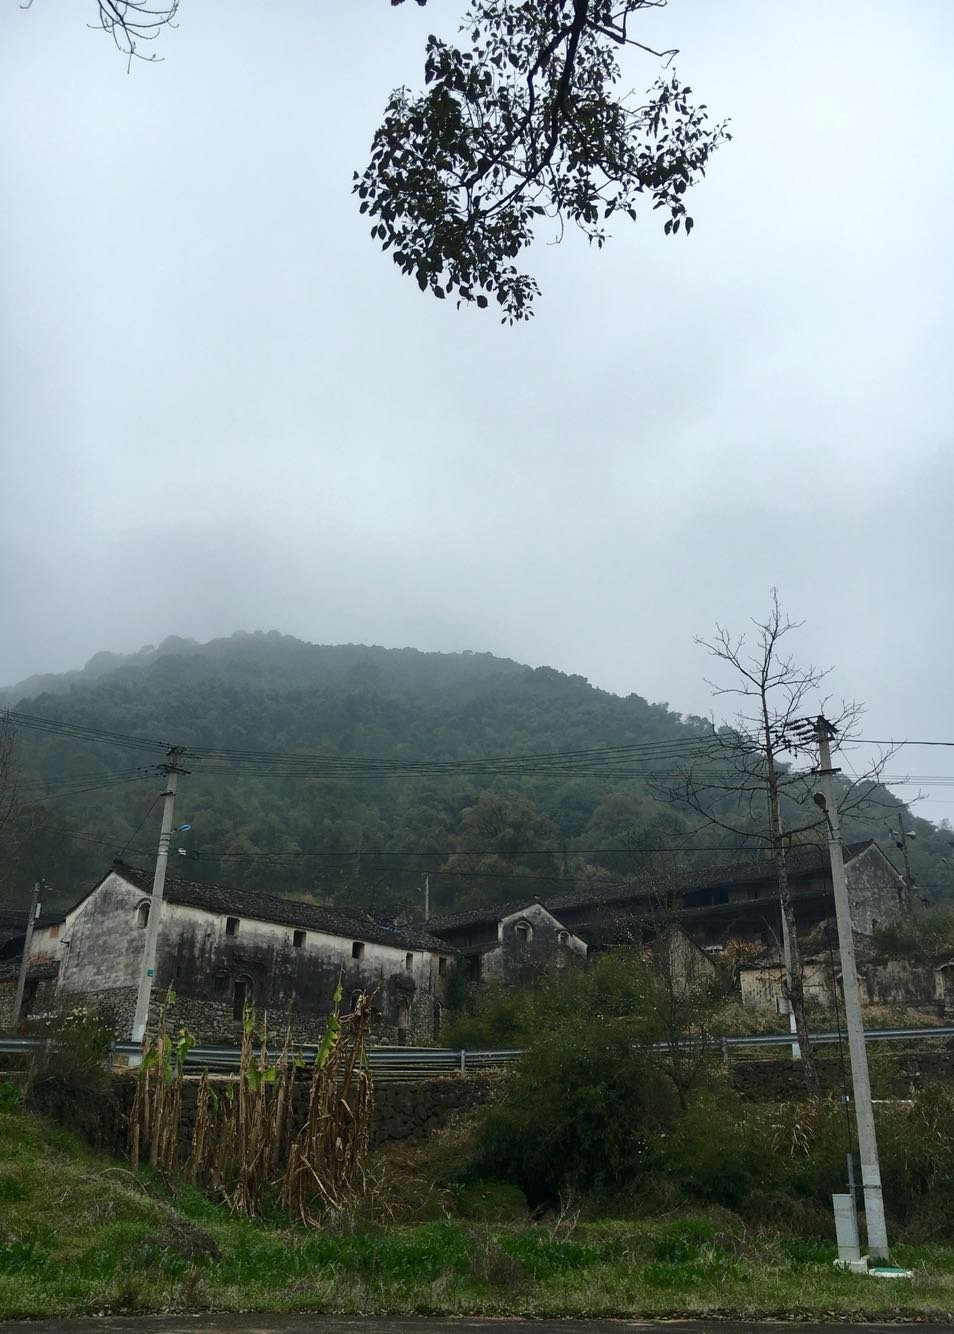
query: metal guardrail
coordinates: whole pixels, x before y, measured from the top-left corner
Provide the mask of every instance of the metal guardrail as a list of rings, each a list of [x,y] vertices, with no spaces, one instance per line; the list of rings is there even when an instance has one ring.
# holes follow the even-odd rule
[[[522,1053],[520,1049],[494,1049],[472,1050],[402,1047],[373,1047],[368,1050],[369,1065],[377,1079],[416,1079],[503,1067],[514,1063]],[[239,1047],[200,1045],[192,1048],[186,1058],[186,1071],[224,1073],[237,1070],[239,1065]],[[730,1035],[710,1038],[709,1045],[714,1051],[757,1047],[787,1047],[793,1045],[793,1034],[787,1033]],[[868,1030],[865,1037],[868,1042],[954,1039],[954,1026],[918,1027]],[[51,1039],[13,1035],[0,1035],[0,1055],[26,1055],[40,1048]],[[138,1043],[114,1042],[111,1048],[114,1058],[134,1058],[141,1050]],[[834,1044],[845,1038],[837,1030],[811,1034],[812,1044]],[[317,1047],[313,1045],[297,1049],[306,1062],[314,1061]],[[673,1045],[688,1047],[696,1045],[691,1039],[674,1044],[663,1042],[654,1044],[655,1050],[667,1050]]]
[[[471,1050],[400,1047],[372,1047],[367,1050],[371,1069],[377,1079],[408,1079],[432,1077],[505,1066],[516,1061],[522,1053],[519,1049]],[[216,1046],[202,1044],[192,1047],[186,1056],[185,1069],[190,1072],[227,1073],[239,1069],[239,1047],[226,1045]],[[51,1039],[14,1035],[0,1035],[0,1055],[27,1055],[43,1046]],[[140,1044],[127,1041],[116,1041],[110,1049],[114,1059],[129,1059],[138,1056],[141,1050]],[[314,1062],[318,1045],[306,1045],[295,1049],[306,1063]],[[269,1054],[269,1063],[273,1063],[279,1053],[274,1049]]]

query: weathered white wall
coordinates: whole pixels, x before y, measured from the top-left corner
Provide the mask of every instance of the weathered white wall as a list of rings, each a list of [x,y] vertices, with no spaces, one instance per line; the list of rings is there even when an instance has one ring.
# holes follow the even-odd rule
[[[434,1037],[434,1001],[444,1001],[451,967],[450,955],[331,934],[234,914],[219,913],[166,900],[163,904],[157,945],[155,989],[158,996],[168,989],[208,1007],[207,1014],[219,1032],[232,1024],[237,981],[246,981],[249,1001],[260,1010],[267,1007],[276,1019],[290,1012],[327,1014],[340,977],[345,1011],[355,990],[377,992],[375,1003],[384,1029],[406,1029],[409,1040],[424,1041]],[[56,942],[42,942],[43,949],[60,948],[60,991],[63,996],[95,995],[138,986],[146,931],[138,922],[138,910],[148,896],[114,872],[66,918]],[[238,919],[237,933],[228,936],[225,925],[230,914]],[[364,945],[359,959],[352,956],[355,940]],[[296,930],[304,930],[303,944],[294,945]],[[447,960],[442,974],[439,958]]]

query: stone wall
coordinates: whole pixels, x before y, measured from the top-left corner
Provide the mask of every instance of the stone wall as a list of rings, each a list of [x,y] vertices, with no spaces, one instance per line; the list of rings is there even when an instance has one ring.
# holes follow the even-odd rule
[[[425,1138],[457,1113],[470,1110],[492,1099],[501,1084],[501,1074],[489,1071],[427,1080],[380,1082],[375,1089],[375,1112],[371,1140],[373,1148],[403,1140]],[[124,1153],[126,1146],[124,1121],[131,1108],[135,1085],[133,1076],[116,1076],[112,1105],[101,1118],[93,1118],[92,1126],[106,1126],[106,1139],[98,1138],[97,1146]],[[180,1140],[184,1153],[188,1150],[194,1129],[198,1078],[187,1078],[183,1088]],[[307,1113],[308,1083],[303,1079],[294,1092],[292,1104],[296,1118],[304,1119]]]
[[[21,1018],[28,1018],[34,1015],[52,1012],[56,1007],[56,977],[38,979],[33,986],[28,978]],[[12,1015],[16,989],[16,978],[0,980],[0,1033],[9,1032],[12,1026]]]
[[[892,1053],[881,1048],[868,1050],[873,1090],[876,1098],[908,1098],[928,1079],[954,1080],[954,1049],[945,1044],[935,1051]],[[804,1095],[804,1083],[799,1062],[789,1059],[753,1059],[733,1063],[730,1068],[730,1081],[745,1100],[757,1102],[785,1102]],[[844,1070],[837,1056],[816,1056],[816,1064],[823,1092],[841,1096],[847,1061]]]

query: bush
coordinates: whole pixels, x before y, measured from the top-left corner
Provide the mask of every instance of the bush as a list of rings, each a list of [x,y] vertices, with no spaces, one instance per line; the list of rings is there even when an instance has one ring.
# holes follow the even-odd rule
[[[775,1153],[767,1127],[733,1094],[726,1090],[719,1095],[706,1091],[697,1094],[687,1110],[658,1143],[654,1163],[656,1170],[669,1176],[691,1198],[742,1211],[753,1191],[769,1189],[780,1181],[782,1161]]]
[[[676,1115],[676,1098],[671,1086],[644,1052],[633,1045],[630,1031],[603,1024],[582,1022],[570,1030],[564,1027],[545,1035],[525,1053],[500,1103],[485,1109],[479,1155],[483,1170],[519,1183],[533,1206],[552,1203],[567,1189],[619,1188],[642,1179],[652,1163],[651,1142]]]
[[[24,1092],[24,1100],[30,1107],[75,1129],[96,1147],[114,1148],[120,1138],[121,1114],[115,1098],[109,1058],[113,1029],[109,1021],[78,1010],[58,1015],[33,1026],[31,1031],[49,1040],[33,1057]]]

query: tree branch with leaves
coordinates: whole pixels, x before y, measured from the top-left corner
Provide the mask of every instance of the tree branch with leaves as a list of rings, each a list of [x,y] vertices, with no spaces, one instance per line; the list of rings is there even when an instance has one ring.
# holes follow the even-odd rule
[[[646,12],[664,8],[668,0],[474,0],[462,19],[460,44],[429,35],[426,45],[422,94],[400,86],[390,95],[382,124],[373,137],[370,162],[353,180],[361,211],[372,221],[371,234],[424,292],[484,308],[496,300],[506,323],[529,318],[539,286],[513,262],[533,243],[539,226],[551,222],[560,240],[568,223],[579,228],[591,243],[602,249],[614,216],[635,221],[643,208],[664,211],[666,235],[689,234],[695,222],[686,206],[686,193],[703,177],[711,154],[730,138],[725,123],[710,125],[707,111],[671,68],[676,49],[661,50],[631,34],[631,23]],[[179,0],[95,0],[96,21],[129,61],[159,59],[151,44],[178,18]],[[663,71],[643,98],[624,90],[620,55],[630,50],[663,63]]]
[[[630,36],[629,23],[639,12],[663,7],[665,0],[548,0],[520,4],[505,0],[476,0],[461,26],[469,42],[460,46],[431,35],[427,41],[424,76],[427,91],[416,96],[403,87],[393,93],[373,142],[370,165],[354,181],[362,211],[372,219],[372,234],[404,272],[415,277],[422,291],[485,307],[495,298],[508,322],[529,317],[539,288],[535,280],[512,263],[533,241],[538,226],[549,218],[562,236],[567,223],[575,224],[600,249],[608,239],[607,224],[616,214],[635,221],[645,200],[666,213],[665,233],[690,232],[694,222],[686,207],[686,193],[704,174],[711,153],[730,137],[724,124],[710,127],[705,106],[692,102],[692,92],[668,67],[677,51],[660,51]],[[667,68],[643,100],[618,91],[622,73],[617,55],[628,47],[662,60]]]

